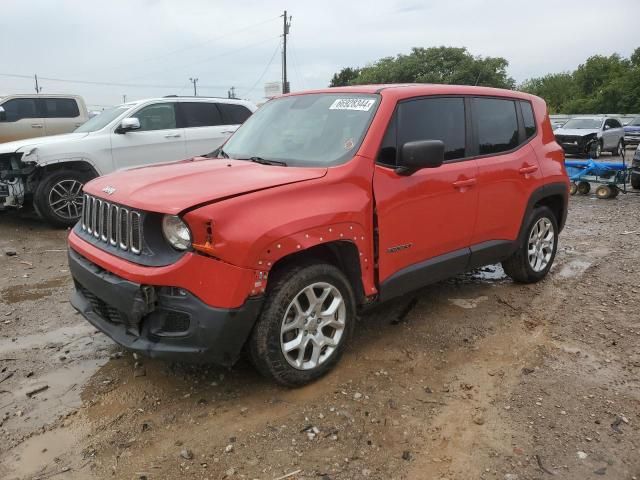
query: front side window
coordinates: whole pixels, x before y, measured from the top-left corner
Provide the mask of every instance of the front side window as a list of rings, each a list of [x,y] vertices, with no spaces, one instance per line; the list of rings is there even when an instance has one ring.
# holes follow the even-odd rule
[[[398,146],[408,142],[422,140],[440,140],[445,144],[444,160],[451,160],[463,158],[466,154],[465,143],[466,135],[464,102],[463,98],[427,98],[403,102],[398,106],[397,133]]]
[[[46,118],[75,118],[81,115],[76,100],[65,98],[42,98],[41,101],[43,102],[44,108],[43,116]]]
[[[519,144],[518,131],[518,124],[514,100],[487,98],[477,98],[473,98],[474,120],[477,130],[479,153],[481,155],[494,154],[514,149]]]
[[[614,119],[609,119],[609,124],[610,128],[621,128],[622,126],[620,122],[618,120]]]
[[[157,104],[148,105],[132,115],[133,117],[138,118],[141,127],[138,131],[148,131],[170,129],[176,128],[176,122],[175,103],[159,103]]]
[[[187,128],[211,126],[216,126],[224,124],[219,110],[215,103],[199,102],[181,102],[179,107],[181,111],[183,127]]]
[[[526,138],[529,138],[535,135],[536,129],[535,119],[531,103],[527,101],[520,101],[520,104],[522,113],[525,132]]]
[[[640,117],[636,117],[630,122],[629,122],[628,126],[640,126]]]
[[[9,100],[2,105],[6,113],[6,122],[13,122],[28,118],[40,118],[40,114],[38,111],[35,99],[29,98],[17,98]]]
[[[219,103],[218,107],[222,113],[224,124],[234,125],[243,123],[251,116],[252,112],[246,107],[242,105],[235,104]]]
[[[282,97],[270,101],[249,117],[224,146],[224,154],[236,159],[260,159],[284,162],[288,165],[299,166],[329,166],[343,163],[354,155],[362,141],[379,103],[379,95],[353,94],[324,94],[320,93]]]

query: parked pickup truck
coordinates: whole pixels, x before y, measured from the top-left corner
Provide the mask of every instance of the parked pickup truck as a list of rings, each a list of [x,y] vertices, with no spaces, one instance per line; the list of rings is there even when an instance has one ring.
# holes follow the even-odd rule
[[[266,103],[211,157],[120,172],[91,181],[84,187],[84,215],[68,236],[70,269],[76,287],[71,303],[90,323],[130,350],[153,357],[232,365],[244,348],[260,372],[282,384],[295,387],[318,378],[335,365],[353,335],[358,311],[459,273],[499,261],[508,275],[518,282],[537,282],[547,275],[556,255],[558,236],[565,223],[569,187],[562,148],[556,143],[543,99],[525,93],[479,87],[436,85],[381,85],[337,88],[283,96]]]
[[[90,118],[84,101],[80,96],[70,95],[10,95],[8,96],[0,96],[0,143],[29,138],[48,136],[72,132]]]
[[[73,226],[80,217],[82,209],[82,187],[85,182],[98,176],[118,170],[153,163],[170,162],[208,153],[219,147],[256,108],[252,103],[243,100],[200,97],[177,97],[174,96],[130,102],[107,110],[89,120],[72,133],[0,144],[0,209],[20,207],[30,201],[39,215],[54,226]]]

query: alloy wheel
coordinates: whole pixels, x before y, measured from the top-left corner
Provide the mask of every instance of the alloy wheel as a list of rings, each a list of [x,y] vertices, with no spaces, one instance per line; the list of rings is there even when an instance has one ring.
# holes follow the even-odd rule
[[[317,282],[306,287],[297,294],[286,309],[281,328],[280,341],[282,353],[289,364],[299,370],[311,370],[326,362],[336,351],[345,332],[347,309],[342,295],[336,287],[326,282]]]
[[[83,183],[72,179],[64,179],[54,184],[48,195],[48,202],[50,207],[55,214],[61,218],[71,220],[80,217],[82,210],[82,193]]]
[[[530,233],[528,243],[528,259],[530,267],[536,272],[543,271],[548,265],[551,259],[553,252],[555,240],[555,234],[552,222],[547,217],[541,217],[534,225]]]

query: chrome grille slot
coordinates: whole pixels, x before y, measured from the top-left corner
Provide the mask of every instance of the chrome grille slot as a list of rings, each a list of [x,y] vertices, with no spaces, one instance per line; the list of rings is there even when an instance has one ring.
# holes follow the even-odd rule
[[[85,194],[83,198],[83,209],[81,225],[82,230],[99,241],[125,251],[129,251],[137,255],[141,253],[143,248],[142,216],[140,212],[131,210],[98,198]]]
[[[130,226],[129,217],[129,212],[127,208],[121,207],[119,214],[119,247],[124,250],[128,250],[129,244],[129,224]]]

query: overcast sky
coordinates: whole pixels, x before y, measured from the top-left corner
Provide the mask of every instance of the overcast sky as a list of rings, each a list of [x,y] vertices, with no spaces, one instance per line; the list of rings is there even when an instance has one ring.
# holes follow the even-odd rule
[[[552,72],[573,70],[590,55],[618,53],[627,57],[640,43],[640,0],[460,0],[438,1],[398,0],[339,1],[223,0],[0,0],[0,94],[34,92],[33,74],[48,78],[101,83],[105,85],[41,80],[42,93],[80,93],[93,108],[120,103],[125,93],[128,100],[170,94],[193,94],[189,77],[198,77],[198,94],[224,96],[232,85],[240,97],[258,100],[264,95],[264,83],[281,79],[281,55],[282,11],[286,8],[293,17],[289,40],[289,73],[292,90],[325,87],[334,73],[345,66],[363,66],[385,56],[408,52],[412,47],[449,46],[467,47],[473,55],[506,57],[510,64],[508,73],[518,81]],[[6,74],[30,76],[26,78],[10,77]]]

